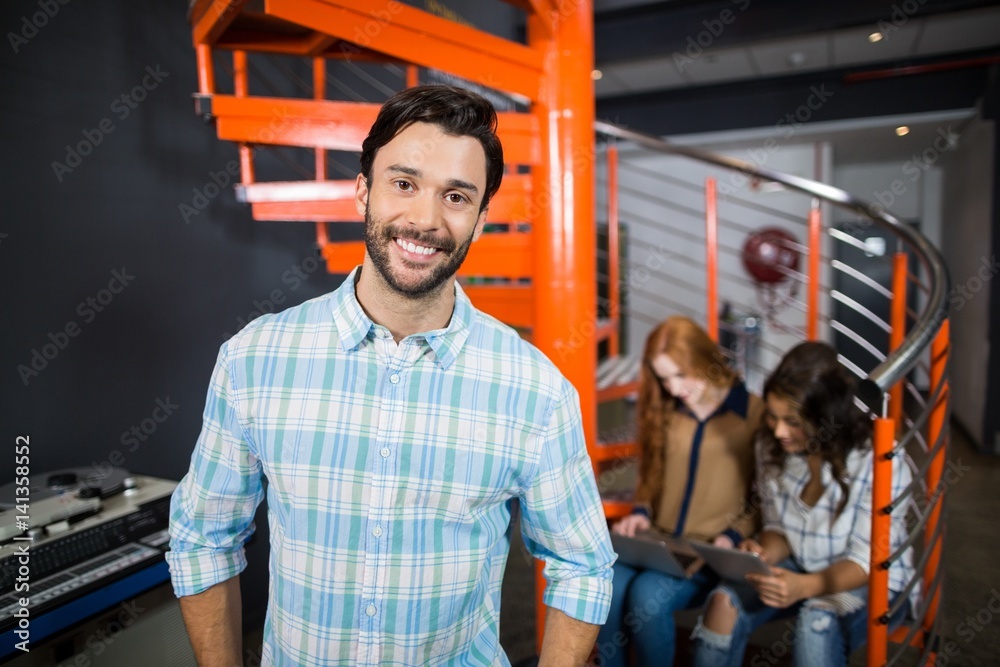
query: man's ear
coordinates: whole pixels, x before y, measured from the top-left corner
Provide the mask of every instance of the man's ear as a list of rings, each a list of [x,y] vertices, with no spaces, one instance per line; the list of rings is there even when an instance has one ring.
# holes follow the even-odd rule
[[[488,208],[481,210],[478,217],[475,228],[473,237],[473,241],[477,241],[482,232],[485,225],[487,216]]]
[[[356,181],[356,191],[355,198],[356,212],[364,218],[368,202],[369,192],[367,181],[362,174],[358,174]]]

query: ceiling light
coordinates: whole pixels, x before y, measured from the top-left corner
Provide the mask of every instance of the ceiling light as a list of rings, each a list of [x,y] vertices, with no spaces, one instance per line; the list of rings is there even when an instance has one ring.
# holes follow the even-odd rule
[[[802,51],[797,51],[791,53],[788,57],[788,61],[789,65],[793,68],[799,67],[805,63],[806,59],[806,55]]]
[[[603,77],[603,73],[599,69],[596,69],[592,70],[591,76],[593,80],[599,80]]]
[[[895,131],[896,135],[901,137],[907,135],[911,129],[906,125],[897,127]]]
[[[884,37],[883,33],[880,31],[869,33],[868,38],[869,42],[874,43],[880,42]]]

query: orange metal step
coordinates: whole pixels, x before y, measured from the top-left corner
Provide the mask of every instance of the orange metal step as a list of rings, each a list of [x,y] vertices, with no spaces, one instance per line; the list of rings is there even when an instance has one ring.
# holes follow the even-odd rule
[[[267,0],[266,9],[268,14],[286,21],[414,64],[447,72],[491,88],[512,92],[530,99],[538,99],[544,70],[543,54],[538,50],[400,3],[391,3],[379,12],[373,12],[370,0]]]
[[[254,96],[210,95],[197,94],[195,98],[197,114],[206,118],[215,118],[218,138],[239,143],[264,144],[360,152],[362,143],[378,113],[380,104]],[[538,123],[533,115],[514,112],[500,112],[498,116],[498,132],[503,146],[505,163],[511,165],[537,165],[542,161]]]
[[[356,211],[354,200],[355,190],[355,180],[328,180],[321,181],[262,182],[235,186],[238,201],[251,204],[254,219],[261,221],[361,222],[362,218]],[[528,221],[531,203],[531,180],[529,175],[510,175],[505,177],[500,189],[491,201],[487,216],[488,222],[523,222]]]

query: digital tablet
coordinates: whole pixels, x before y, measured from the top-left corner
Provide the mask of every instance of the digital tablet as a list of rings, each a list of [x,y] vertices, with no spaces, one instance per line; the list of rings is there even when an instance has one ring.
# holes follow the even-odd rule
[[[745,575],[750,573],[767,574],[771,573],[770,567],[757,553],[729,548],[718,547],[705,543],[691,542],[691,546],[712,569],[720,576],[728,580],[739,581],[745,580]]]
[[[621,563],[637,568],[652,569],[680,578],[689,578],[700,568],[703,562],[687,541],[655,531],[643,531],[632,537],[611,533],[611,541]]]

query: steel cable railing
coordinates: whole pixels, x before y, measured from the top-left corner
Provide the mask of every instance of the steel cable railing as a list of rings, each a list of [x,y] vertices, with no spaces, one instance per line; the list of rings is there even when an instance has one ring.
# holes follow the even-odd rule
[[[880,412],[882,395],[911,369],[922,351],[928,348],[947,313],[946,296],[949,286],[949,277],[941,254],[927,239],[885,211],[861,200],[841,189],[798,176],[786,174],[731,157],[669,143],[660,138],[620,127],[603,121],[596,121],[595,128],[598,133],[640,145],[657,152],[682,156],[773,182],[815,197],[861,216],[888,230],[913,248],[918,259],[930,276],[931,292],[926,308],[905,339],[903,345],[869,373],[862,388],[862,397],[872,408],[876,414]]]
[[[887,212],[830,185],[764,168],[738,159],[684,146],[600,121],[594,124],[598,135],[629,143],[647,151],[688,159],[764,181],[778,183],[791,190],[817,199],[859,216],[861,230],[875,224],[896,238],[897,252],[879,259],[896,277],[891,289],[847,262],[820,254],[818,233],[805,245],[790,240],[789,249],[811,259],[810,269],[775,266],[783,281],[806,288],[807,298],[797,300],[794,286],[780,304],[806,316],[807,325],[801,329],[773,319],[776,334],[805,336],[804,331],[815,332],[817,320],[858,349],[865,358],[839,356],[842,363],[859,377],[859,399],[880,425],[876,430],[875,498],[883,498],[873,508],[873,544],[868,664],[897,664],[912,644],[923,648],[923,661],[933,657],[940,625],[938,609],[942,575],[940,557],[946,489],[940,478],[949,440],[945,424],[948,417],[948,376],[946,307],[949,279],[940,253],[923,236]],[[745,289],[746,278],[713,263],[721,252],[731,261],[741,253],[731,242],[732,234],[749,232],[749,228],[712,211],[704,237],[692,225],[702,213],[691,204],[691,193],[701,188],[696,182],[657,172],[647,164],[625,166],[643,178],[661,177],[667,187],[680,188],[677,202],[664,189],[617,188],[629,201],[619,203],[623,217],[638,225],[646,239],[632,239],[632,247],[650,254],[657,251],[648,234],[666,234],[665,247],[678,242],[718,244],[704,259],[684,253],[671,253],[670,258],[685,267],[704,270],[738,290]],[[657,306],[713,318],[711,295],[707,307],[686,303],[707,289],[693,280],[669,276],[669,291],[654,285],[637,285],[630,294]],[[892,316],[884,317],[835,283],[823,284],[815,262],[824,262],[831,280],[838,273],[892,308]],[[916,574],[891,603],[888,597],[888,567],[912,551]],[[896,632],[891,639],[901,647],[890,657],[887,619],[901,609],[912,591],[920,587],[924,600],[911,610],[912,623]],[[896,498],[891,497],[891,458],[911,452],[923,455],[919,462],[906,458],[914,479]],[[813,306],[817,294],[853,314],[862,325],[874,328],[875,339]],[[741,199],[726,202],[781,221],[803,224],[801,217]],[[876,535],[888,546],[893,511],[906,513],[907,533],[901,544],[875,549]],[[826,229],[830,241],[868,254],[868,245],[845,230]],[[634,305],[622,313],[650,326],[661,319]],[[782,347],[759,337],[752,343],[770,353],[781,354]],[[904,249],[919,262],[921,270],[911,270],[901,254]],[[730,243],[720,242],[712,224],[728,230]],[[929,375],[930,391],[918,389],[917,382]],[[750,360],[745,366],[762,372],[764,365]],[[917,287],[906,300],[907,283]],[[644,157],[639,149],[629,154]]]

